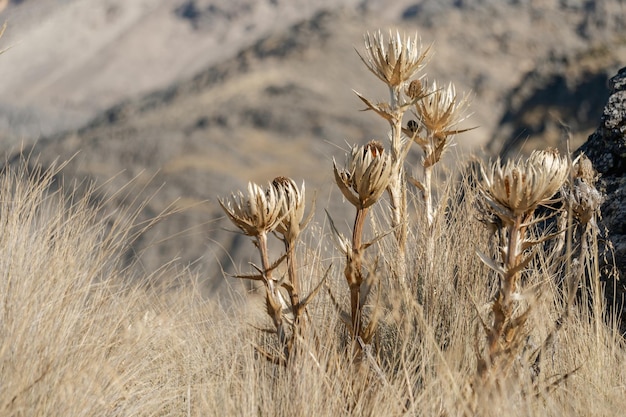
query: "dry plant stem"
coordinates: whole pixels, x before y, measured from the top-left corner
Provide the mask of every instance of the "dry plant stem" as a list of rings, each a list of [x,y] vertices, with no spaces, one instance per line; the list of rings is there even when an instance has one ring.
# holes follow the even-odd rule
[[[369,208],[357,208],[353,231],[352,242],[353,251],[352,258],[348,260],[346,267],[345,274],[350,288],[352,328],[355,342],[362,333],[362,311],[361,307],[362,303],[360,299],[361,291],[361,286],[363,282],[362,267],[362,240],[363,228],[367,214]]]
[[[434,221],[434,210],[432,200],[432,173],[433,165],[424,164],[423,166],[424,188],[423,195],[426,208],[427,219],[429,228],[432,228]]]
[[[268,313],[272,319],[281,345],[286,348],[287,344],[287,339],[283,324],[282,315],[282,307],[279,299],[277,301],[278,283],[271,277],[271,266],[268,255],[267,246],[267,232],[261,232],[257,237],[257,242],[261,257],[264,277],[263,279],[266,289],[266,304]]]
[[[512,223],[507,226],[507,233],[508,235],[504,269],[504,273],[500,280],[497,298],[493,305],[492,310],[494,314],[494,323],[489,336],[489,354],[491,358],[495,357],[501,349],[500,344],[505,334],[507,324],[511,321],[514,304],[514,295],[517,290],[517,283],[519,278],[520,272],[518,267],[521,261],[522,253],[521,249],[526,229],[524,223],[529,217],[521,215],[515,217]]]
[[[433,144],[434,140],[431,134],[429,134],[429,145],[426,145],[425,149],[424,162],[422,166],[424,175],[424,188],[422,191],[424,194],[424,203],[426,207],[426,218],[428,221],[428,226],[432,229],[435,219],[435,210],[433,206],[432,178],[433,174],[433,166],[437,160],[433,159],[431,156],[435,151]],[[430,230],[431,234],[432,236],[432,230]]]
[[[432,172],[432,166],[427,166],[424,163],[423,167],[424,185],[423,195],[426,208],[428,230],[427,237],[428,241],[426,251],[428,270],[432,275],[434,269],[434,247],[435,243],[434,236],[434,216],[432,204],[431,184]]]
[[[285,249],[287,254],[288,274],[290,282],[292,287],[289,293],[290,300],[294,316],[294,331],[302,331],[301,327],[304,323],[299,319],[302,313],[300,303],[300,289],[299,280],[297,274],[297,256],[296,258],[294,243],[285,242]]]
[[[399,103],[401,91],[400,86],[390,86],[390,105],[392,117],[389,121],[391,129],[391,147],[392,161],[394,168],[393,176],[388,189],[392,211],[392,224],[398,245],[397,258],[397,273],[403,282],[406,275],[406,251],[407,229],[406,215],[407,211],[406,184],[404,180],[403,156],[402,143],[402,125],[403,111]]]

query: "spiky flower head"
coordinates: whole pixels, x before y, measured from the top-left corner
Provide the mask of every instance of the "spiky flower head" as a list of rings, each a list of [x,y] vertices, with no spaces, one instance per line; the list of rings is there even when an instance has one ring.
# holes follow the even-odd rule
[[[391,87],[398,86],[414,77],[425,65],[430,47],[422,50],[421,41],[417,35],[414,37],[400,35],[399,31],[394,32],[390,31],[387,40],[379,30],[372,34],[366,33],[364,37],[365,41],[365,52],[362,56],[359,52],[359,56],[369,70],[381,80]]]
[[[527,160],[508,161],[504,166],[499,158],[487,172],[481,167],[483,174],[483,186],[482,190],[489,208],[504,222],[508,223],[518,216],[528,216],[532,214],[538,205],[548,202],[565,182],[568,176],[568,165],[566,159],[560,156],[557,150],[548,150],[544,151],[533,151]]]
[[[305,186],[304,181],[300,189],[293,179],[285,177],[277,177],[272,181],[272,185],[283,196],[285,204],[283,206],[280,216],[283,220],[276,226],[276,232],[280,233],[289,242],[294,242],[300,232],[306,225],[308,219],[304,220],[305,202]]]
[[[469,105],[469,96],[463,95],[460,99],[457,95],[455,86],[450,82],[447,87],[441,87],[434,81],[429,85],[428,81],[424,80],[421,83],[421,89],[427,92],[422,99],[417,101],[415,105],[415,112],[421,124],[429,136],[442,140],[451,135],[463,132],[454,128],[467,117],[466,112]]]
[[[385,151],[383,145],[377,141],[370,141],[364,147],[355,146],[352,148],[347,162],[347,168],[339,171],[334,160],[333,161],[335,180],[343,195],[357,208],[366,208],[374,204],[380,197],[387,187],[391,178],[392,170],[392,163],[390,157]]]
[[[247,189],[248,193],[245,195],[240,191],[232,195],[227,199],[219,199],[219,203],[227,215],[234,224],[241,229],[243,233],[249,236],[258,236],[263,233],[273,232],[283,219],[284,215],[285,196],[271,185],[265,188],[249,181]]]

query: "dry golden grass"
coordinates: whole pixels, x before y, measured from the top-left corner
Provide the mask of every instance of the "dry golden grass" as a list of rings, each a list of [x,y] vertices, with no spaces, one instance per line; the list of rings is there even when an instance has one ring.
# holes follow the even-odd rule
[[[309,306],[310,320],[287,367],[274,365],[255,352],[254,344],[270,350],[276,343],[274,336],[258,332],[250,324],[270,327],[261,307],[236,295],[222,303],[200,299],[193,274],[164,269],[160,277],[132,276],[120,261],[120,254],[131,235],[131,223],[113,224],[85,198],[74,198],[69,190],[48,191],[56,183],[53,173],[28,174],[22,169],[5,171],[0,182],[1,270],[0,295],[0,415],[30,416],[231,415],[329,416],[346,415],[494,415],[520,416],[621,415],[626,406],[626,356],[623,341],[609,319],[597,323],[585,303],[578,303],[556,338],[546,349],[538,377],[532,382],[522,356],[512,365],[513,371],[496,384],[481,386],[476,383],[476,344],[485,345],[476,317],[487,315],[495,277],[474,253],[477,246],[488,252],[488,234],[476,219],[475,192],[465,184],[448,191],[447,216],[435,226],[434,270],[429,265],[423,248],[431,239],[423,234],[427,219],[418,215],[409,232],[408,268],[415,279],[409,291],[393,281],[395,237],[389,236],[376,244],[380,255],[381,317],[372,355],[359,365],[350,363],[348,335],[327,293],[322,292]],[[300,273],[304,293],[309,291],[320,279],[328,265],[334,265],[328,282],[337,300],[347,302],[348,294],[342,274],[343,259],[338,252],[323,249],[329,229],[313,224],[298,249],[301,258]],[[550,332],[564,305],[552,272],[560,261],[542,252],[534,263],[537,271],[527,279],[543,288],[528,317],[530,342],[538,346]],[[384,221],[372,220],[365,233],[370,233]],[[153,284],[169,275],[169,286]],[[247,312],[239,311],[247,304],[252,304]]]

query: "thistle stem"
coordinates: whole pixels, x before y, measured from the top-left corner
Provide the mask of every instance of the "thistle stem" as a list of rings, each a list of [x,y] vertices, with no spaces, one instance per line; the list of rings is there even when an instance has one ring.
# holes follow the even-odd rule
[[[390,86],[390,106],[393,117],[389,122],[391,130],[391,147],[392,161],[394,168],[393,177],[389,185],[388,191],[391,202],[392,213],[391,222],[394,229],[398,247],[396,262],[398,270],[397,274],[403,281],[406,275],[406,264],[405,251],[407,236],[406,214],[407,210],[406,187],[404,180],[404,176],[402,144],[402,122],[403,112],[399,104],[401,91],[399,86]]]
[[[362,237],[365,220],[368,212],[368,208],[357,208],[353,231],[352,241],[353,255],[348,264],[349,276],[347,274],[348,283],[350,288],[352,325],[355,339],[361,336],[362,332],[362,312],[360,296],[361,292],[361,286],[363,282],[362,267]]]
[[[262,264],[265,281],[269,281],[272,280],[270,267],[269,258],[267,251],[267,235],[264,231],[257,236],[258,247],[261,257]]]
[[[424,179],[424,200],[426,208],[427,219],[429,228],[432,228],[434,221],[434,212],[432,200],[432,166],[428,166],[424,165],[423,169]]]
[[[512,224],[508,228],[508,241],[505,268],[506,273],[504,279],[501,283],[501,291],[505,301],[505,304],[510,304],[510,300],[516,289],[519,272],[515,270],[520,260],[521,241],[523,237],[522,234],[522,216],[517,216]]]
[[[505,328],[507,324],[511,319],[513,308],[513,295],[517,289],[517,283],[520,272],[517,267],[521,261],[521,252],[522,242],[526,229],[523,225],[524,221],[528,217],[523,215],[517,215],[507,227],[507,243],[506,254],[504,258],[504,273],[501,278],[499,284],[498,296],[493,305],[492,309],[494,316],[494,324],[489,336],[489,351],[490,357],[495,358],[500,350],[500,343],[505,332]]]
[[[300,305],[300,291],[299,280],[297,274],[297,256],[296,258],[294,243],[285,240],[285,248],[287,255],[288,272],[289,278],[292,288],[289,292],[290,300],[294,317],[294,328],[301,330],[300,327],[300,318],[301,314]]]
[[[276,328],[280,344],[285,347],[285,352],[286,354],[287,341],[282,319],[282,306],[279,299],[277,284],[273,279],[267,248],[267,235],[265,232],[261,232],[257,237],[257,242],[261,257],[263,270],[264,280],[263,279],[266,289],[266,302],[267,310]]]

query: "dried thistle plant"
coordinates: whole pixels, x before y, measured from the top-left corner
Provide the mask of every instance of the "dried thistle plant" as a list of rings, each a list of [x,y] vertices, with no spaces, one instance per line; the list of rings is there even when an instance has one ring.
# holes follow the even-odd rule
[[[321,282],[310,295],[301,300],[299,283],[296,266],[295,247],[299,234],[311,218],[311,214],[304,220],[304,202],[305,186],[299,189],[293,180],[285,177],[278,177],[266,188],[250,182],[247,195],[240,192],[225,200],[219,198],[219,203],[229,218],[244,234],[253,238],[260,253],[262,263],[261,267],[254,266],[258,273],[250,275],[238,275],[239,278],[261,281],[264,285],[267,312],[272,320],[284,357],[278,358],[263,352],[269,358],[276,362],[284,363],[289,358],[295,338],[298,334],[301,315],[308,302],[315,296],[321,287]],[[281,235],[286,248],[286,253],[270,264],[267,243],[269,233],[276,233]],[[289,260],[288,279],[275,279],[273,272],[285,259]],[[284,288],[289,295],[289,304],[279,288]],[[287,331],[286,325],[291,325],[291,332]]]
[[[604,200],[604,196],[596,187],[598,175],[589,159],[584,154],[580,154],[573,162],[572,179],[572,184],[566,188],[565,192],[567,200],[571,203],[573,217],[581,224],[587,227],[597,228],[597,219],[600,214],[600,208]]]
[[[550,235],[534,241],[528,232],[528,228],[540,221],[546,220],[546,216],[536,217],[535,212],[538,206],[548,204],[565,182],[569,173],[567,161],[554,150],[533,152],[527,160],[509,161],[503,165],[499,159],[487,170],[481,167],[483,179],[481,190],[483,201],[482,207],[484,219],[490,219],[491,226],[503,236],[498,247],[499,259],[493,259],[480,252],[476,252],[484,263],[499,274],[498,291],[491,307],[493,318],[490,324],[483,323],[487,338],[487,359],[479,362],[479,374],[484,377],[496,364],[498,359],[504,357],[509,359],[512,354],[520,345],[525,336],[523,329],[529,312],[529,308],[518,314],[519,301],[523,299],[519,286],[521,274],[533,258],[532,247],[556,235]]]
[[[282,207],[281,216],[282,220],[278,224],[274,232],[280,235],[285,247],[285,251],[288,268],[288,275],[289,281],[282,284],[286,289],[289,295],[293,312],[294,320],[294,328],[300,330],[301,321],[300,319],[306,303],[300,300],[300,284],[297,269],[297,257],[295,252],[295,248],[300,234],[310,221],[314,212],[312,209],[306,218],[304,217],[305,209],[305,186],[304,181],[301,188],[298,188],[294,180],[286,177],[277,177],[272,181],[272,185],[282,196],[285,203]]]
[[[281,282],[273,278],[273,272],[280,262],[270,263],[267,245],[268,234],[274,231],[285,218],[285,196],[271,185],[265,188],[249,181],[247,196],[240,192],[233,194],[226,200],[219,199],[219,203],[232,222],[246,235],[254,238],[260,253],[262,265],[258,268],[259,275],[241,276],[245,278],[262,281],[266,291],[266,304],[267,312],[274,324],[281,345],[286,346],[287,342],[283,311],[287,309],[287,303],[279,289]]]
[[[571,216],[570,241],[579,243],[575,249],[570,246],[564,255],[566,264],[572,266],[567,286],[568,306],[572,305],[577,292],[582,282],[586,272],[588,272],[587,286],[591,291],[594,311],[593,315],[596,322],[596,329],[600,326],[602,311],[601,291],[599,282],[600,274],[598,262],[598,236],[600,232],[597,221],[601,214],[600,209],[606,197],[596,188],[598,175],[589,159],[582,153],[572,163],[571,177],[562,192],[567,213],[562,217],[566,223]],[[569,307],[565,314],[569,313]]]
[[[397,258],[397,275],[404,278],[406,271],[405,253],[407,234],[407,207],[406,184],[404,177],[404,161],[410,148],[410,141],[405,138],[402,131],[402,122],[404,114],[420,97],[405,97],[404,92],[405,87],[427,64],[430,47],[423,48],[419,37],[402,36],[398,31],[394,33],[390,31],[386,39],[382,32],[378,31],[373,34],[367,33],[365,37],[365,53],[358,55],[369,70],[377,77],[386,84],[389,90],[390,98],[388,102],[374,103],[357,92],[357,96],[365,103],[368,109],[372,110],[388,122],[391,130],[390,137],[391,147],[392,173],[387,190],[389,195],[392,214],[391,221],[398,245]]]
[[[389,101],[375,103],[360,94],[356,93],[366,106],[389,123],[393,173],[387,190],[390,198],[391,214],[391,222],[398,246],[396,265],[397,275],[403,279],[406,274],[406,264],[405,255],[407,235],[407,195],[404,163],[412,142],[418,143],[424,153],[422,182],[411,178],[412,183],[420,189],[425,203],[425,212],[429,228],[433,227],[436,211],[433,201],[432,182],[432,167],[439,161],[444,150],[450,145],[452,136],[470,129],[457,129],[456,126],[466,118],[466,111],[469,101],[466,94],[459,98],[453,85],[449,84],[447,88],[439,88],[436,83],[428,84],[421,73],[429,58],[430,47],[423,48],[419,37],[401,36],[399,32],[390,32],[386,39],[379,30],[373,34],[367,33],[365,37],[365,52],[359,56],[369,70],[388,87],[390,95]],[[403,129],[403,117],[412,108],[417,120],[411,120]],[[429,242],[429,253],[434,251],[433,242]],[[433,255],[428,255],[430,265]],[[434,233],[430,229],[429,236]]]
[[[422,193],[425,202],[428,225],[432,227],[436,213],[436,209],[433,202],[432,193],[432,171],[435,164],[440,161],[445,150],[451,145],[453,136],[471,129],[456,129],[456,127],[467,117],[466,113],[469,103],[469,98],[466,94],[459,98],[457,95],[455,86],[450,82],[447,87],[439,87],[435,81],[430,86],[426,80],[415,80],[408,86],[407,95],[421,97],[414,105],[413,110],[417,120],[410,121],[404,131],[422,150],[424,154],[424,158],[422,162],[423,176],[423,183],[412,178],[411,182],[419,188]]]
[[[356,212],[351,241],[339,233],[331,219],[331,225],[340,247],[346,258],[346,264],[344,272],[350,291],[350,319],[349,328],[355,342],[361,342],[368,344],[373,336],[377,321],[371,320],[367,327],[363,326],[363,309],[367,298],[373,286],[374,274],[365,275],[363,270],[364,258],[364,252],[373,242],[363,243],[363,228],[369,208],[379,199],[386,189],[393,173],[391,158],[385,151],[381,143],[376,141],[371,141],[362,147],[354,146],[348,156],[346,169],[339,169],[333,160],[333,166],[336,183],[344,196],[356,208]],[[355,347],[361,346],[355,343]]]

